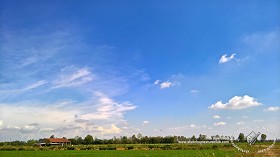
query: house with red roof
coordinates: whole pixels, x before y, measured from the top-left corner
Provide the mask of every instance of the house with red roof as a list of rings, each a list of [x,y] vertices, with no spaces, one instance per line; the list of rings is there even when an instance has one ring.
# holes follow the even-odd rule
[[[39,140],[39,145],[42,146],[58,145],[64,146],[67,145],[71,145],[71,141],[67,139],[64,137],[62,138],[45,138],[41,140]]]

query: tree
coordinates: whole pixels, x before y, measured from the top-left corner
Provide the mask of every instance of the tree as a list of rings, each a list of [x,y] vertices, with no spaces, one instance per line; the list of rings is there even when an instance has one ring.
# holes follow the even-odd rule
[[[121,137],[121,143],[123,144],[127,144],[128,142],[128,138],[126,136],[122,136],[124,137]]]
[[[200,141],[205,141],[206,139],[206,135],[202,135],[200,134],[197,140]]]
[[[239,142],[243,142],[245,138],[244,139],[244,134],[242,133],[240,133],[238,137]]]
[[[196,141],[196,137],[193,135],[190,140],[192,141]]]
[[[51,135],[50,138],[55,138],[54,135]]]
[[[31,139],[27,141],[27,145],[32,146],[34,146],[37,142],[38,144],[38,141],[33,139]]]
[[[139,139],[134,135],[130,138],[132,139],[132,143],[137,143],[141,140]]]
[[[265,141],[267,136],[265,135],[267,134],[261,134],[261,141],[264,142]]]
[[[76,138],[77,144],[84,144],[84,139],[83,141],[82,137],[77,136],[79,137]]]
[[[143,138],[142,137],[142,136],[139,132],[137,135],[138,140],[139,139]]]
[[[92,144],[93,142],[93,136],[89,135],[87,135],[84,139],[85,144]]]

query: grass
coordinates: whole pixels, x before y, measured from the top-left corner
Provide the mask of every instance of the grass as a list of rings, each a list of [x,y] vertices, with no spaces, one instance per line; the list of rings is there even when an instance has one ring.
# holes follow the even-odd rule
[[[19,146],[0,146],[0,157],[61,157],[194,157],[210,157],[229,156],[244,157],[248,157],[275,156],[280,156],[280,144],[277,142],[273,149],[261,154],[256,152],[265,148],[269,145],[265,143],[260,143],[250,147],[245,143],[238,143],[238,146],[246,149],[250,149],[250,153],[243,153],[234,148],[231,144],[205,144],[201,145],[187,144],[132,144],[94,145],[83,145],[69,146],[61,147],[63,146],[45,147]]]
[[[224,157],[229,156],[233,156],[238,153],[238,152],[231,150],[232,151],[214,150],[82,150],[78,151],[74,150],[72,151],[68,150],[66,151],[0,151],[0,156],[11,157],[54,157],[52,156],[59,157],[66,157],[64,156],[71,157],[104,157],[190,157],[194,156],[198,157],[217,156],[217,157],[222,156]]]

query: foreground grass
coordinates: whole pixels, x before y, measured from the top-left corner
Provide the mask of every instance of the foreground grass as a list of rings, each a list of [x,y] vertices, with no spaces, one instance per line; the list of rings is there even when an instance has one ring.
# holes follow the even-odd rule
[[[113,145],[81,145],[66,147],[59,146],[49,147],[13,146],[4,146],[0,147],[0,157],[194,157],[217,157],[229,157],[233,156],[240,157],[256,157],[269,156],[276,157],[280,156],[280,144],[278,143],[270,150],[263,153],[257,153],[257,151],[262,149],[267,148],[268,144],[264,143],[258,144],[250,147],[245,143],[238,143],[238,146],[246,149],[250,149],[250,153],[243,153],[239,151],[229,144],[206,144],[202,145],[184,144],[153,144],[155,145],[147,144],[131,144],[125,145],[121,144]]]
[[[82,150],[78,151],[74,150],[73,151],[69,150],[65,151],[0,151],[0,156],[11,157],[66,157],[64,156],[71,157],[124,157],[190,157],[194,156],[205,157],[210,156],[208,157],[219,156],[223,157],[230,156],[234,156],[238,154],[238,152],[231,150],[232,151],[214,150]]]

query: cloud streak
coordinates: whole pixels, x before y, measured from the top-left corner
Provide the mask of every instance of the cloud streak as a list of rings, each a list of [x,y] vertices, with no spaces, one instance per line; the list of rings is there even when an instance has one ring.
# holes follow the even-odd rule
[[[71,87],[79,86],[87,83],[93,80],[93,77],[90,71],[86,68],[79,68],[71,67],[67,67],[62,70],[62,74],[60,74],[58,79],[57,79],[52,82],[54,88]]]

